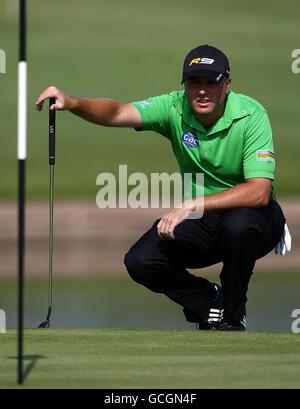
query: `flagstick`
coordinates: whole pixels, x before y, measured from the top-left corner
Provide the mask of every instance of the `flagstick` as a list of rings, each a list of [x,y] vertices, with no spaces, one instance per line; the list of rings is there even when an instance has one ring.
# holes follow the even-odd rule
[[[25,232],[25,175],[26,153],[26,140],[27,118],[26,106],[27,98],[27,77],[26,54],[26,0],[19,0],[19,53],[18,76],[18,166],[19,170],[18,175],[19,180],[18,193],[18,383],[23,384],[23,331],[24,283],[24,252],[25,244],[24,240]]]

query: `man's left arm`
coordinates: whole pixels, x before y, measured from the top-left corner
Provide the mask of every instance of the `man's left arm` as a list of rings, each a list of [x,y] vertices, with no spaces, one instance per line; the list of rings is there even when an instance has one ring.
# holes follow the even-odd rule
[[[272,180],[264,178],[250,178],[245,181],[245,183],[240,184],[222,192],[210,195],[204,197],[204,213],[210,213],[233,208],[244,207],[257,207],[266,206],[269,202],[272,184]]]
[[[186,200],[180,208],[175,208],[163,216],[157,226],[158,234],[162,237],[171,239],[175,239],[174,234],[174,230],[177,225],[186,219],[192,214],[203,207],[203,212],[204,214],[217,212],[229,209],[243,207],[257,207],[266,206],[269,202],[270,195],[271,191],[272,181],[264,178],[251,178],[240,184],[222,192],[198,198]]]

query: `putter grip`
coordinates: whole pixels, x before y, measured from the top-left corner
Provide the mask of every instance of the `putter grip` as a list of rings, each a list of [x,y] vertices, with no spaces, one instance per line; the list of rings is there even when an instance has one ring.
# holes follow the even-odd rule
[[[54,110],[50,110],[51,105],[55,104],[55,98],[50,98],[49,101],[49,165],[54,165],[55,163],[55,136],[56,128],[55,130],[56,123],[55,118],[56,120],[56,111]]]

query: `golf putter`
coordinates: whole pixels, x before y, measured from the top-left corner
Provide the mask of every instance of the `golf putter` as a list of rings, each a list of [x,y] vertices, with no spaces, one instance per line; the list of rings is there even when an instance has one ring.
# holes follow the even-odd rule
[[[54,187],[54,176],[55,154],[55,146],[56,110],[50,110],[50,108],[55,102],[55,98],[50,98],[49,101],[49,154],[50,176],[49,201],[49,252],[48,250],[49,258],[48,300],[48,310],[46,320],[39,325],[38,328],[50,328],[50,318],[52,310],[52,281],[53,259],[53,209]]]

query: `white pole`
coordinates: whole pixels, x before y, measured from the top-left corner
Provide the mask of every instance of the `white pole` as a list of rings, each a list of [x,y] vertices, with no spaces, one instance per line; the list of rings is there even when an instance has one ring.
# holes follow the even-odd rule
[[[26,142],[27,137],[26,132],[27,134],[27,63],[24,61],[20,61],[18,65],[18,159],[22,160],[26,159],[27,148],[26,150],[27,140]]]

